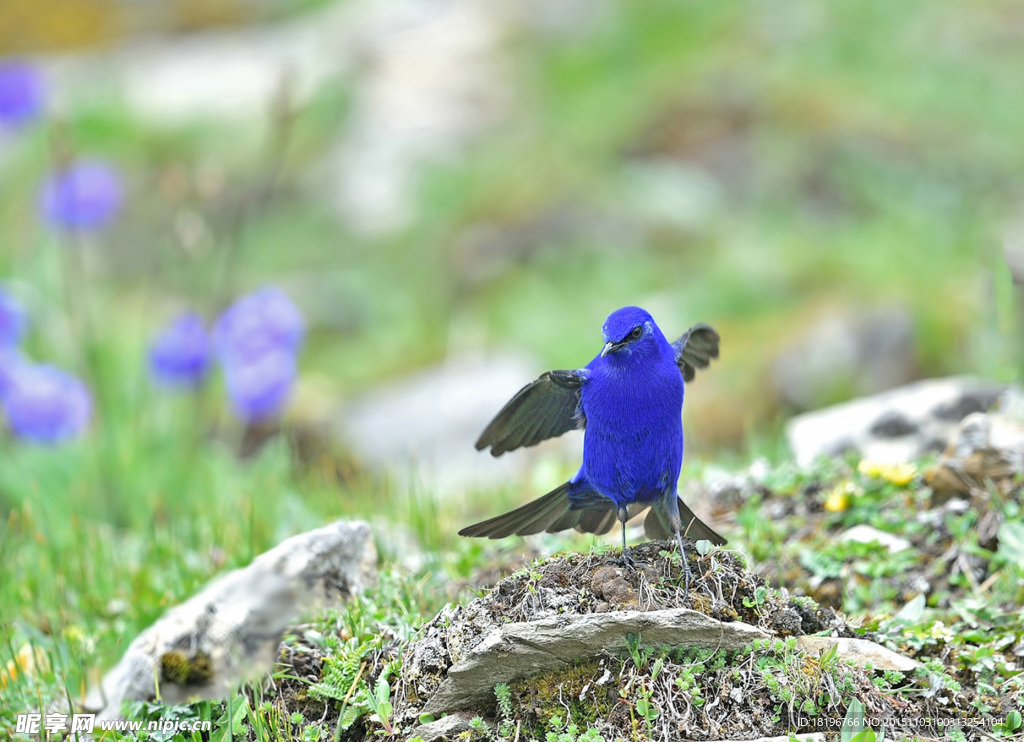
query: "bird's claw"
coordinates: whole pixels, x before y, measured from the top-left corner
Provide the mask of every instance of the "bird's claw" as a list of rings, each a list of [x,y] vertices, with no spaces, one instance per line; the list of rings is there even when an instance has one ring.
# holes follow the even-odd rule
[[[639,560],[632,557],[630,549],[624,549],[619,559],[615,560],[617,564],[633,571],[637,571],[641,568],[647,566],[648,562],[644,560]]]

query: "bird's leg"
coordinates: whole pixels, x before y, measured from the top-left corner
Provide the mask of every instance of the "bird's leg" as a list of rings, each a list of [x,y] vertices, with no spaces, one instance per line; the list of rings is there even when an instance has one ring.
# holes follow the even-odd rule
[[[635,567],[634,563],[629,553],[626,540],[626,523],[629,517],[628,512],[623,506],[618,509],[617,515],[621,525],[622,541],[622,550],[621,559],[622,565],[631,569]]]
[[[684,590],[683,603],[687,600],[691,579],[692,576],[687,557],[684,542],[680,531],[676,531],[676,533],[683,565],[684,581]]]
[[[669,516],[670,525],[676,536],[678,543],[683,566],[684,580],[684,591],[683,602],[687,601],[692,576],[688,561],[683,538],[683,527],[681,518],[676,507],[671,509]],[[676,499],[673,495],[673,503]]]

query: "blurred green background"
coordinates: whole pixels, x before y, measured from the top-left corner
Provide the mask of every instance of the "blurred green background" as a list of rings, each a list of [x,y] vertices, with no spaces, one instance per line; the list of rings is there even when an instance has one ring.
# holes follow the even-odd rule
[[[7,522],[0,541],[2,645],[16,649],[25,638],[56,637],[74,679],[118,656],[118,637],[129,636],[220,569],[244,563],[283,536],[342,515],[390,512],[443,560],[470,560],[481,547],[451,537],[464,516],[368,473],[323,431],[344,401],[468,351],[524,349],[541,369],[582,365],[599,349],[601,321],[619,305],[641,304],[672,334],[702,320],[722,333],[723,359],[689,392],[687,406],[690,461],[781,450],[779,430],[787,414],[914,378],[961,372],[1013,381],[1019,369],[1014,288],[1004,255],[1022,204],[1024,8],[1008,0],[678,2],[379,3],[310,1],[197,3],[169,0],[37,3],[6,0],[0,12],[0,54],[29,56],[44,68],[49,85],[47,121],[0,139],[0,279],[18,289],[33,317],[27,350],[87,375],[98,405],[85,438],[57,448],[37,448],[0,437],[0,510]],[[286,290],[311,326],[283,437],[233,424],[215,388],[196,401],[154,391],[146,380],[145,348],[157,327],[179,308],[194,308],[211,318],[237,294],[271,282]],[[72,252],[36,218],[37,184],[69,153],[105,158],[121,169],[128,188],[124,211],[114,226]],[[828,317],[871,337],[905,325],[898,373],[874,381],[872,359],[856,355],[795,401],[779,377],[779,358],[805,355]],[[61,275],[69,260],[95,335],[85,365]],[[256,456],[246,442],[271,438]]]

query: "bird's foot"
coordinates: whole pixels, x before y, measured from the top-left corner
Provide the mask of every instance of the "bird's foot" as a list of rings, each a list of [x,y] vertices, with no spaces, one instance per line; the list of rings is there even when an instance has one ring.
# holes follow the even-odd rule
[[[637,571],[647,565],[647,561],[635,559],[632,556],[632,549],[624,548],[619,559],[615,560],[617,564],[626,568],[632,571]]]

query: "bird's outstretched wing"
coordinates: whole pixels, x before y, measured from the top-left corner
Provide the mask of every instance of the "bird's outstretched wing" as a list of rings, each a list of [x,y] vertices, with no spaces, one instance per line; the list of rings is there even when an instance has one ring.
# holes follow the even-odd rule
[[[719,356],[720,335],[710,326],[701,322],[693,326],[672,344],[675,354],[675,361],[679,367],[685,381],[690,382],[694,377],[697,369],[707,368],[711,360]]]
[[[495,539],[512,535],[527,536],[545,531],[551,533],[573,528],[583,532],[599,534],[607,533],[617,521],[613,502],[594,493],[589,499],[580,486],[567,482],[545,495],[509,512],[459,530],[459,535],[467,537],[485,537]],[[578,495],[583,494],[584,500],[574,508],[569,496],[571,490]]]
[[[585,419],[580,408],[580,389],[584,381],[583,375],[574,370],[558,370],[545,373],[519,391],[496,416],[482,433],[475,445],[478,451],[490,447],[492,456],[499,457],[502,453],[524,446],[531,446],[549,438],[556,437],[572,429],[581,429],[585,427]]]

